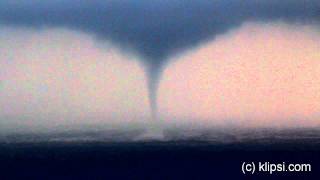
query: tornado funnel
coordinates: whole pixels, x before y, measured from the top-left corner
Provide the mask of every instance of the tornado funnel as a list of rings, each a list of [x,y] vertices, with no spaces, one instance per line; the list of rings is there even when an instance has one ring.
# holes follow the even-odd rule
[[[274,0],[244,1],[237,0],[221,1],[217,1],[201,0],[197,1],[181,0],[163,1],[159,0],[141,0],[137,1],[131,0],[112,1],[96,0],[92,1],[76,0],[54,1],[24,1],[20,3],[16,3],[11,0],[0,0],[0,25],[6,25],[23,26],[41,29],[46,28],[57,28],[62,27],[88,33],[93,35],[98,39],[110,41],[124,51],[133,51],[143,57],[140,61],[145,65],[148,84],[150,105],[153,118],[157,119],[157,92],[161,74],[165,65],[169,64],[172,59],[171,57],[177,55],[183,51],[189,50],[209,41],[214,39],[217,35],[226,33],[248,21],[255,21],[263,23],[267,23],[280,20],[287,23],[319,24],[320,16],[320,11],[319,0],[311,0],[305,1],[299,0],[283,1]]]
[[[155,120],[158,118],[158,106],[157,102],[158,96],[158,92],[159,84],[160,82],[163,69],[162,70],[162,65],[161,61],[153,61],[153,63],[148,63],[146,67],[147,85],[148,91],[148,95],[151,112],[152,119]]]

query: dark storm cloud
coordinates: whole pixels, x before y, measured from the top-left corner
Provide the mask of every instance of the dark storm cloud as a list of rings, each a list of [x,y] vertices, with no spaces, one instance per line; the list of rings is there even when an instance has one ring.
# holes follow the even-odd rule
[[[205,0],[194,1],[184,0],[173,0],[169,1],[157,0],[134,0],[104,1],[62,0],[60,1],[17,1],[17,3],[10,1],[0,1],[0,19],[2,23],[40,27],[43,26],[64,26],[81,30],[93,33],[100,37],[109,39],[122,46],[129,46],[139,53],[152,63],[161,64],[159,61],[164,61],[165,58],[179,50],[192,46],[202,41],[204,41],[239,25],[243,22],[249,20],[258,20],[262,21],[275,20],[281,20],[290,22],[297,21],[307,22],[319,20],[320,14],[320,5],[319,1],[313,0],[309,1],[295,0],[278,1],[274,0]]]
[[[58,26],[76,29],[96,35],[100,39],[107,39],[124,49],[130,49],[142,56],[143,61],[146,66],[149,80],[149,85],[151,100],[154,107],[155,104],[157,85],[163,68],[167,62],[169,56],[211,39],[217,35],[225,32],[240,25],[246,21],[258,21],[265,22],[279,20],[290,23],[312,23],[320,21],[320,2],[316,0],[202,0],[105,0],[107,1],[97,0],[88,1],[82,0],[69,0],[41,1],[37,0],[27,1],[22,1],[2,0],[0,3],[0,23],[13,25],[17,25],[37,27],[54,27]]]

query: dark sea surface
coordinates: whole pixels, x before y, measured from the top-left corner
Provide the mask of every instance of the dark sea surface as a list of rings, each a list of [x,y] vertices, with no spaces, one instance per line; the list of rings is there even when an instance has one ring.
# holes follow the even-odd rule
[[[294,130],[257,130],[232,132],[228,131],[208,131],[194,132],[190,137],[190,132],[178,131],[167,131],[162,139],[140,139],[134,138],[142,133],[138,129],[126,133],[117,131],[109,132],[94,131],[90,132],[63,132],[47,134],[21,134],[1,135],[0,140],[0,180],[14,179],[102,179],[224,179],[319,179],[320,169],[320,131],[316,129],[296,129]],[[307,163],[312,165],[312,172],[274,172],[270,174],[266,172],[256,172],[252,174],[242,174],[242,162],[299,163]]]

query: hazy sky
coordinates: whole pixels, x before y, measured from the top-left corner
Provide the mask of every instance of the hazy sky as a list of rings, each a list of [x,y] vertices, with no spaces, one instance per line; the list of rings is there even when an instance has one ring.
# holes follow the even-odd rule
[[[53,29],[41,31],[37,31],[29,29],[22,29],[2,28],[0,31],[0,51],[1,57],[0,64],[2,68],[0,76],[1,80],[0,99],[0,109],[1,123],[13,122],[22,125],[32,126],[35,123],[41,125],[50,125],[88,123],[101,123],[101,121],[122,122],[126,122],[131,120],[140,121],[143,117],[148,116],[149,112],[145,78],[143,70],[137,61],[133,61],[134,57],[125,55],[118,50],[107,43],[103,44],[96,43],[91,37],[85,34],[73,31],[62,29]]]
[[[83,0],[50,0],[46,1],[32,0],[0,0],[0,22],[5,25],[10,25],[24,27],[30,27],[39,29],[61,27],[74,29],[82,32],[86,32],[94,36],[101,41],[112,41],[114,45],[123,50],[133,52],[139,56],[146,74],[149,102],[154,117],[157,116],[158,94],[159,84],[162,77],[163,70],[167,67],[172,56],[195,47],[216,38],[217,35],[223,34],[231,30],[240,26],[245,22],[251,21],[267,23],[275,21],[281,21],[292,24],[307,24],[319,22],[320,18],[320,4],[318,0],[310,0],[306,1],[296,0],[204,0],[191,1],[187,0],[111,0],[107,1],[101,0],[93,0],[89,1]]]
[[[89,2],[80,0],[74,1],[12,1],[0,0],[0,103],[0,127],[41,127],[76,126],[82,124],[90,124],[97,125],[105,123],[112,125],[151,121],[151,105],[158,113],[159,119],[167,124],[191,123],[195,125],[210,125],[258,127],[316,126],[320,124],[320,32],[319,27],[320,7],[318,1],[255,1],[221,0],[213,1],[201,0],[196,2],[183,0],[165,1],[138,1],[132,0],[103,2],[99,0]]]
[[[175,62],[166,69],[160,87],[160,112],[169,114],[181,119],[187,119],[192,117],[196,119],[205,119],[211,123],[233,124],[247,126],[291,126],[295,125],[310,126],[320,124],[320,46],[320,32],[313,26],[302,26],[298,28],[281,23],[265,24],[248,23],[237,29],[197,48],[174,58]]]
[[[281,23],[266,24],[248,23],[239,28],[187,52],[173,57],[173,62],[166,69],[160,85],[159,96],[160,117],[167,123],[183,123],[227,125],[256,126],[294,126],[299,125],[308,126],[319,125],[320,111],[320,57],[319,32],[315,26],[304,26],[296,27]],[[145,73],[139,61],[134,61],[135,56],[121,52],[110,43],[102,43],[94,41],[92,37],[86,34],[64,29],[37,30],[29,29],[19,29],[4,27],[0,32],[1,59],[0,63],[3,68],[1,72],[0,107],[1,124],[24,126],[28,127],[88,124],[141,122],[150,120],[150,110],[148,102]]]

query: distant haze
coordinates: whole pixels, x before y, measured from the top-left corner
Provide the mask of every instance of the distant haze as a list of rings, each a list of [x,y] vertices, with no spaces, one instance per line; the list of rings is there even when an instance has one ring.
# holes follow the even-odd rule
[[[80,124],[119,123],[134,121],[139,123],[142,119],[150,116],[148,102],[145,75],[138,61],[131,61],[136,57],[123,54],[109,43],[100,44],[94,41],[91,36],[81,33],[65,29],[54,29],[39,31],[31,29],[17,29],[3,27],[0,32],[0,52],[1,56],[0,63],[2,70],[0,74],[1,81],[0,88],[0,121],[1,127],[8,125],[31,127],[54,127],[62,125],[76,126]]]
[[[175,57],[176,61],[165,70],[163,79],[160,86],[160,111],[163,115],[174,116],[180,119],[206,119],[205,123],[221,124],[225,126],[232,125],[248,127],[291,127],[318,126],[320,122],[320,46],[320,33],[316,26],[302,26],[298,27],[279,22],[270,24],[248,23],[237,29],[219,37],[214,41],[206,43],[192,51]]]
[[[191,50],[172,57],[172,62],[164,71],[164,75],[160,83],[158,102],[159,110],[159,118],[168,126],[174,126],[187,123],[196,126],[209,126],[268,127],[299,127],[318,126],[320,122],[320,44],[320,34],[316,25],[290,25],[280,22],[266,24],[256,23],[247,23],[239,28],[217,37],[216,40],[205,43]],[[28,28],[19,28],[11,26],[2,26],[0,32],[0,65],[2,69],[0,73],[0,124],[2,129],[15,127],[32,129],[43,128],[73,127],[88,124],[92,125],[107,124],[108,126],[140,123],[147,124],[151,117],[146,82],[146,75],[142,64],[136,61],[139,57],[129,52],[124,52],[108,41],[102,42],[97,40],[88,34],[64,28],[50,28],[39,30]]]
[[[298,0],[201,0],[194,1],[186,0],[94,0],[87,1],[85,0],[49,0],[45,1],[33,0],[0,0],[0,23],[4,25],[9,25],[21,27],[35,28],[39,30],[47,28],[69,28],[78,31],[87,33],[102,41],[110,41],[118,48],[126,52],[130,51],[139,56],[139,61],[143,66],[145,73],[149,103],[153,119],[157,119],[158,105],[158,91],[163,72],[168,65],[172,62],[174,56],[179,53],[183,53],[207,42],[214,40],[219,35],[224,34],[239,27],[244,23],[252,21],[266,24],[272,22],[281,21],[298,27],[305,24],[308,25],[319,22],[320,18],[320,4],[318,0],[310,0],[306,1]]]

